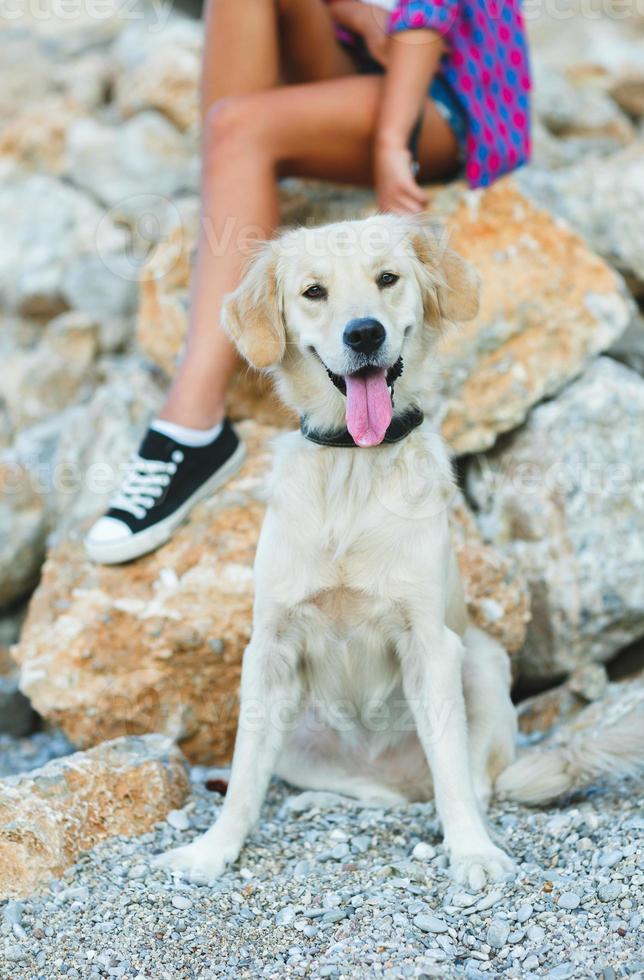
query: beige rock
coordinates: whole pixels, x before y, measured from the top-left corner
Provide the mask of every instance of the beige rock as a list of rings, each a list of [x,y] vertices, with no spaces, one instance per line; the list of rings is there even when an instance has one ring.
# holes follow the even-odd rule
[[[571,231],[527,201],[508,178],[485,192],[469,192],[461,185],[431,190],[430,207],[447,225],[453,246],[476,265],[482,279],[482,298],[480,316],[446,336],[442,352],[441,388],[437,397],[435,418],[456,453],[476,452],[491,447],[498,435],[519,425],[535,403],[555,393],[583,369],[593,355],[609,346],[626,328],[631,311],[618,276]],[[140,346],[151,360],[170,374],[185,336],[189,263],[194,240],[190,227],[177,228],[149,260],[142,282],[137,334]],[[245,368],[231,397],[231,413],[240,418],[251,409],[256,417],[281,425],[283,412],[275,398],[265,402],[262,393],[250,398],[249,385],[254,379]],[[317,184],[312,188],[316,218],[348,216],[351,199],[339,195],[320,196]],[[304,208],[291,184],[290,213],[300,213]]]
[[[125,567],[96,567],[85,560],[80,545],[65,540],[49,555],[15,654],[21,666],[21,687],[41,714],[64,730],[74,743],[83,747],[123,734],[160,731],[177,738],[188,757],[195,762],[217,764],[230,760],[236,723],[237,691],[242,653],[250,635],[253,593],[252,561],[263,514],[264,479],[270,458],[268,441],[276,430],[247,421],[239,427],[249,449],[249,459],[239,475],[210,500],[196,507],[190,519],[161,550]],[[527,615],[526,591],[512,564],[483,546],[461,503],[456,512],[455,534],[471,615],[515,650],[522,643]]]
[[[44,171],[58,176],[65,168],[65,146],[68,129],[74,120],[85,113],[83,108],[67,97],[52,95],[24,109],[19,115],[15,116],[0,129],[0,158],[11,158],[24,170]]]
[[[172,809],[182,805],[188,792],[188,779],[182,755],[166,737],[152,734],[141,738],[123,738],[101,745],[86,753],[80,752],[49,763],[41,769],[0,781],[0,899],[21,898],[44,886],[50,877],[59,875],[77,859],[80,853],[115,835],[136,836],[149,830]]]
[[[182,130],[197,130],[199,123],[198,89],[201,70],[203,31],[201,23],[185,20],[175,20],[155,35],[148,31],[142,36],[141,28],[135,25],[124,32],[115,47],[115,66],[114,76],[116,104],[125,118],[147,109],[156,109]]]
[[[551,216],[527,202],[511,180],[502,180],[487,192],[475,194],[456,187],[438,190],[431,198],[431,209],[445,220],[453,247],[475,264],[482,281],[480,315],[447,335],[442,354],[443,383],[437,413],[445,437],[457,453],[477,452],[493,445],[497,436],[520,425],[537,402],[555,394],[627,328],[632,311],[618,276],[571,231]]]
[[[630,80],[626,79],[616,83],[612,89],[611,94],[622,110],[628,115],[641,120],[644,116],[644,78]]]

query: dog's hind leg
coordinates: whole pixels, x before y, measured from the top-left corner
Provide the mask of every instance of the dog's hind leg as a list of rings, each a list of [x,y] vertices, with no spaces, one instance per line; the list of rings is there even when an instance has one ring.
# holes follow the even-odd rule
[[[510,697],[511,675],[508,655],[501,645],[486,633],[474,627],[468,627],[464,637],[465,650],[463,668],[463,678],[468,730],[468,737],[472,776],[476,798],[484,811],[487,807],[496,778],[514,760],[517,729],[516,711]]]

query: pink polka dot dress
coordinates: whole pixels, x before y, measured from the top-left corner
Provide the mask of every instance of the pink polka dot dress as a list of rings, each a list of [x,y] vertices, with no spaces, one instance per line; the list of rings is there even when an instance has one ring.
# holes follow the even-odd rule
[[[467,116],[468,127],[465,172],[471,187],[486,187],[499,177],[525,163],[530,157],[530,134],[529,95],[531,86],[527,45],[519,0],[398,0],[391,14],[389,25],[389,33],[412,29],[428,29],[441,33],[449,47],[438,69],[460,100]]]

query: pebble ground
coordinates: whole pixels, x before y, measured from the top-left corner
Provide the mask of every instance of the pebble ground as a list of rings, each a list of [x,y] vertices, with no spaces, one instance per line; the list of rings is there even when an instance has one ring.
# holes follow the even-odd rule
[[[241,860],[212,886],[190,885],[148,865],[149,857],[206,829],[220,807],[221,797],[205,788],[206,771],[195,769],[193,797],[183,811],[175,811],[154,831],[136,839],[116,838],[83,855],[76,866],[40,896],[0,905],[0,979],[5,980],[90,980],[101,977],[171,980],[210,980],[214,977],[479,978],[644,978],[644,859],[642,853],[643,801],[634,784],[596,790],[559,807],[535,811],[509,804],[493,807],[490,820],[494,835],[520,862],[519,876],[474,895],[452,884],[432,804],[383,809],[367,808],[332,794],[295,794],[281,783],[272,785],[261,823],[241,855]]]

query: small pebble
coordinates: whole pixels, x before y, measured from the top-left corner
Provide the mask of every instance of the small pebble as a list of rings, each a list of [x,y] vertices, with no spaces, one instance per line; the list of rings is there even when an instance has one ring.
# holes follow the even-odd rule
[[[193,905],[193,901],[185,895],[174,895],[172,898],[172,904],[175,909],[185,911],[191,909]]]
[[[433,915],[421,913],[415,916],[413,920],[414,924],[424,932],[438,934],[447,932],[448,928],[447,924],[441,919]]]
[[[564,892],[559,896],[558,905],[567,910],[573,910],[577,908],[581,901],[580,897],[577,893],[570,891],[572,892]]]
[[[603,902],[610,902],[614,901],[622,895],[622,885],[618,882],[610,882],[600,886],[597,892],[598,898]]]
[[[624,856],[623,851],[616,849],[606,850],[600,855],[598,863],[600,867],[611,868],[620,862]]]
[[[499,949],[506,944],[510,931],[510,924],[505,920],[497,918],[493,920],[487,931],[486,938],[487,943],[493,948]]]
[[[278,911],[275,917],[276,925],[281,926],[289,925],[294,922],[296,913],[293,906],[289,905],[284,907]]]
[[[178,810],[170,810],[166,818],[167,821],[174,829],[182,831],[190,828],[190,821],[188,816],[184,810]]]
[[[428,861],[434,858],[436,853],[435,848],[428,844],[421,841],[420,843],[416,844],[412,851],[412,857],[417,860],[422,861]]]

